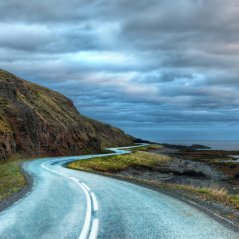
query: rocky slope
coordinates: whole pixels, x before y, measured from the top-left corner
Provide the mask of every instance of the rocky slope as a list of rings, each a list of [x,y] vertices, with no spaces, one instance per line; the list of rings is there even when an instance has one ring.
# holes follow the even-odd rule
[[[16,154],[19,154],[31,157],[33,156],[54,155],[74,155],[84,153],[99,152],[102,148],[110,146],[119,146],[132,144],[132,138],[119,129],[103,123],[93,120],[81,115],[76,109],[71,101],[63,95],[40,86],[21,79],[6,71],[0,70],[0,160],[4,161],[10,158]]]

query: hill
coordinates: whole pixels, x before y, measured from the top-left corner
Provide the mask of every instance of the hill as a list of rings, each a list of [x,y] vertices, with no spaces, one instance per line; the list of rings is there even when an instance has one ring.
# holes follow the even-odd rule
[[[105,147],[129,145],[133,143],[131,137],[127,135],[121,130],[104,123],[99,122],[81,115],[70,100],[61,94],[46,88],[19,78],[10,73],[0,69],[0,160],[5,161],[17,154],[20,154],[28,157],[43,156],[70,155],[74,155],[86,153],[98,152]]]

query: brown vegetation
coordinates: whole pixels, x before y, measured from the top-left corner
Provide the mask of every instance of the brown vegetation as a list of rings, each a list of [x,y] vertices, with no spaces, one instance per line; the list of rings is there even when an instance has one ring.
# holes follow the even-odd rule
[[[120,129],[114,128],[109,125],[93,120],[81,115],[74,106],[71,100],[56,92],[21,79],[5,71],[0,70],[0,161],[5,161],[9,158],[18,153],[30,156],[51,155],[75,155],[85,153],[99,152],[102,148],[112,146],[118,146],[133,145],[132,138],[128,136]]]

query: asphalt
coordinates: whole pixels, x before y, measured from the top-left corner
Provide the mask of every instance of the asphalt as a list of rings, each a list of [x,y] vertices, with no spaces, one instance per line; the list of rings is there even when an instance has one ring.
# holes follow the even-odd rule
[[[86,156],[51,158],[40,159],[25,163],[23,166],[26,171],[31,174],[34,180],[32,190],[26,196],[4,211],[0,213],[0,239],[26,239],[24,238],[37,239],[76,239],[95,238],[106,239],[110,238],[115,239],[155,239],[181,239],[239,239],[239,234],[235,231],[211,217],[202,211],[184,202],[151,189],[127,182],[118,180],[111,178],[85,172],[76,171],[63,167],[64,163],[79,159],[86,159],[97,155]],[[122,150],[116,153],[125,153]]]

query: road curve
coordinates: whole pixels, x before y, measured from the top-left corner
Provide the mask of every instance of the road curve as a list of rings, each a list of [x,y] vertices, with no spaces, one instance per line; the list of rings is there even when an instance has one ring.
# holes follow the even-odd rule
[[[106,177],[89,173],[71,170],[63,167],[66,162],[78,159],[84,159],[94,157],[99,155],[89,155],[87,156],[47,158],[32,161],[24,164],[25,170],[34,176],[34,181],[33,190],[26,196],[4,211],[0,213],[0,238],[3,239],[62,239],[96,239],[94,238],[106,239],[110,238],[115,239],[155,239],[181,239],[239,239],[239,233],[234,231],[195,208],[181,201],[153,190],[130,183]],[[115,149],[116,153],[125,153],[126,151]]]

